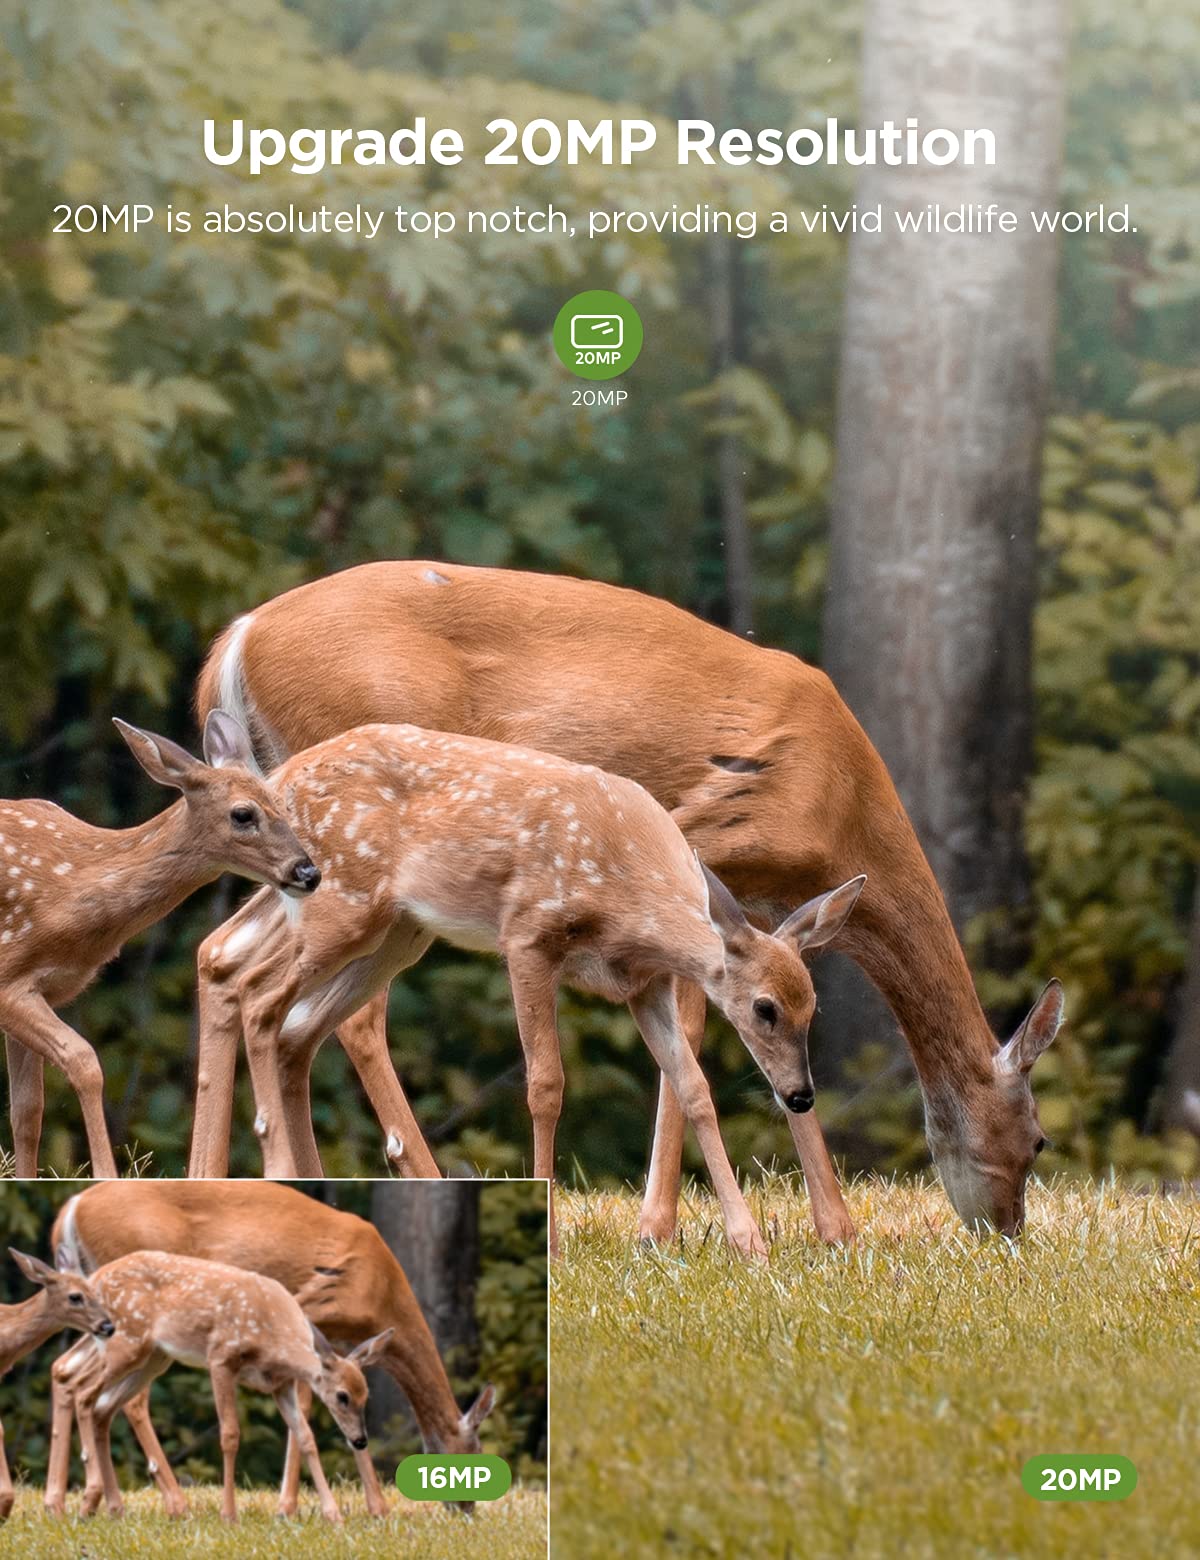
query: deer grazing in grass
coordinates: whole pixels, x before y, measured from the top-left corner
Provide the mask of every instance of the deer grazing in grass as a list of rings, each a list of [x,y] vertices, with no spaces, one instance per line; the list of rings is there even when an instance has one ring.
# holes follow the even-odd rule
[[[0,1028],[6,1035],[16,1175],[36,1176],[42,1122],[44,1061],[50,1060],[66,1074],[81,1104],[93,1175],[111,1177],[118,1173],[103,1116],[103,1072],[93,1048],[54,1012],[78,996],[128,939],[163,917],[196,890],[229,870],[292,895],[308,894],[319,884],[319,874],[291,829],[276,799],[255,771],[246,732],[224,712],[213,711],[205,722],[203,763],[167,739],[117,721],[117,727],[145,772],[159,784],[182,792],[181,799],[149,822],[123,830],[95,828],[45,800],[0,802]]]
[[[341,1515],[323,1473],[312,1432],[296,1391],[300,1382],[322,1399],[353,1449],[361,1452],[367,1446],[364,1412],[368,1389],[362,1371],[374,1363],[390,1340],[390,1332],[368,1340],[346,1357],[338,1355],[304,1314],[294,1297],[278,1281],[239,1267],[161,1251],[142,1250],[98,1268],[91,1281],[116,1323],[117,1331],[102,1350],[88,1341],[60,1357],[54,1369],[55,1388],[70,1391],[87,1465],[84,1512],[93,1515],[103,1498],[112,1516],[124,1509],[111,1458],[109,1431],[114,1414],[175,1362],[208,1368],[219,1424],[224,1469],[222,1517],[236,1522],[235,1472],[240,1435],[236,1394],[238,1384],[272,1395],[306,1462],[326,1520],[341,1522]]]
[[[312,1054],[326,1036],[425,952],[437,935],[470,949],[499,949],[506,962],[525,1060],[536,1176],[551,1179],[564,1080],[554,1009],[562,980],[629,1006],[644,1039],[696,1130],[734,1248],[749,1256],[766,1251],[725,1153],[707,1083],[676,1022],[675,979],[699,985],[726,1015],[788,1110],[803,1114],[814,1102],[805,1041],[816,998],[800,954],[829,940],[850,913],[863,883],[858,878],[796,910],[771,936],[752,927],[728,892],[700,863],[669,816],[638,783],[543,753],[409,726],[360,727],[287,761],[273,776],[273,787],[324,869],[323,893],[295,917],[286,915],[274,895],[258,896],[206,941],[201,953],[201,1076],[229,1078],[240,1027],[245,1036],[267,1176],[321,1173],[308,1102]],[[224,1170],[232,1099],[199,1091],[191,1168],[202,1175]],[[354,1056],[361,1075],[392,1068],[385,1044],[370,1056]]]
[[[70,1198],[60,1210],[51,1236],[56,1261],[91,1271],[141,1249],[187,1254],[260,1273],[283,1285],[313,1324],[340,1349],[352,1349],[379,1339],[374,1361],[393,1378],[410,1403],[427,1451],[479,1452],[479,1427],[494,1404],[494,1389],[487,1385],[466,1412],[458,1408],[433,1336],[401,1266],[373,1225],[357,1216],[327,1206],[293,1188],[270,1182],[181,1182],[144,1180],[97,1184]],[[71,1355],[65,1355],[56,1370],[46,1508],[59,1515],[65,1510],[72,1422]],[[170,1514],[182,1515],[187,1502],[150,1424],[147,1395],[140,1392],[124,1405]],[[389,1510],[367,1449],[353,1449],[370,1514],[384,1517]],[[300,1448],[289,1432],[280,1510],[293,1514],[298,1504]],[[301,1386],[300,1405],[307,1412],[308,1388]]]
[[[928,1139],[950,1200],[966,1223],[1016,1233],[1024,1220],[1024,1186],[1042,1140],[1028,1075],[1062,1022],[1062,989],[1051,981],[1009,1043],[998,1045],[981,1009],[944,900],[881,758],[826,676],[787,654],[747,643],[657,599],[601,583],[509,571],[416,562],[364,565],[294,589],[237,620],[216,642],[197,686],[198,715],[222,704],[245,721],[264,769],[353,726],[400,721],[544,750],[638,780],[673,816],[686,838],[761,925],[772,925],[824,887],[863,872],[870,880],[857,909],[829,944],[858,962],[886,998],[906,1037],[924,1094]],[[642,1236],[665,1241],[675,1227],[683,1133],[681,1106],[664,1080],[641,1224]],[[854,1232],[814,1113],[789,1117],[822,1239],[847,1239]],[[678,990],[679,1024],[693,1050],[701,1044],[706,1003],[693,981]],[[376,1032],[374,1048],[385,1044],[383,1000],[353,1022]]]
[[[37,1294],[25,1302],[0,1307],[0,1377],[20,1359],[60,1330],[70,1328],[97,1337],[110,1338],[114,1330],[113,1319],[86,1278],[77,1272],[52,1269],[35,1258],[10,1248],[10,1254],[26,1278],[40,1289]],[[0,1521],[9,1517],[16,1497],[5,1453],[3,1428],[0,1424]]]

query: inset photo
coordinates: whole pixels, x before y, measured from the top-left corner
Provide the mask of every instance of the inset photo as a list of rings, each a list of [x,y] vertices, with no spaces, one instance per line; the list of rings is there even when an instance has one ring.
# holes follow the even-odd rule
[[[453,1560],[541,1560],[547,1549],[547,1187],[545,1181],[130,1181],[0,1184],[0,1555],[116,1560],[131,1555],[277,1555],[432,1556]]]

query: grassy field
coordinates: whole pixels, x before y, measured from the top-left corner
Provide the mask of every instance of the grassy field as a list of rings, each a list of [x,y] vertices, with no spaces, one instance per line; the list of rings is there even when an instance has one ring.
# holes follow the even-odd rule
[[[1028,1233],[1019,1244],[973,1240],[958,1226],[937,1186],[863,1180],[848,1195],[862,1234],[849,1248],[826,1250],[812,1236],[805,1197],[792,1177],[773,1177],[750,1195],[772,1248],[770,1267],[746,1267],[725,1253],[716,1208],[706,1196],[689,1196],[680,1239],[668,1252],[635,1249],[636,1200],[624,1194],[564,1194],[558,1204],[564,1255],[552,1277],[552,1552],[556,1560],[648,1554],[789,1560],[1005,1557],[1153,1557],[1157,1560],[1200,1554],[1196,1467],[1200,1449],[1200,1201],[1141,1195],[1106,1184],[1031,1187]],[[1121,1452],[1138,1468],[1138,1489],[1121,1504],[1042,1504],[1023,1492],[1018,1474],[1031,1454]]]
[[[215,1487],[188,1490],[192,1515],[176,1522],[164,1517],[157,1492],[145,1488],[127,1496],[126,1515],[116,1522],[104,1515],[88,1520],[72,1515],[54,1522],[42,1513],[39,1490],[21,1489],[13,1515],[0,1531],[0,1556],[36,1560],[170,1560],[184,1555],[214,1560],[261,1560],[301,1556],[306,1560],[512,1560],[545,1560],[547,1504],[544,1490],[515,1487],[496,1503],[479,1504],[469,1519],[433,1504],[405,1502],[392,1492],[393,1513],[384,1521],[368,1518],[357,1486],[347,1481],[334,1489],[346,1521],[342,1530],[323,1522],[310,1491],[303,1489],[299,1517],[286,1521],[275,1517],[276,1491],[239,1490],[239,1523],[231,1528],[220,1520],[220,1493]]]

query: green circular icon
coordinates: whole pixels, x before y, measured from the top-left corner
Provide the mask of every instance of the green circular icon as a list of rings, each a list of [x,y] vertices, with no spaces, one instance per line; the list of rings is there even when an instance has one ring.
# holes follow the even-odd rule
[[[643,341],[643,327],[635,308],[619,294],[605,290],[591,290],[575,295],[560,310],[553,326],[553,343],[559,359],[577,376],[590,380],[606,380],[621,374],[631,367],[639,355]]]

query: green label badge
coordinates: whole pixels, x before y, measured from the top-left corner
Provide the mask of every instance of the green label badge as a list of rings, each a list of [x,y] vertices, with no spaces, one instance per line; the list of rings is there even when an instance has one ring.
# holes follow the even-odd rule
[[[1021,1471],[1021,1482],[1026,1492],[1040,1501],[1114,1501],[1126,1499],[1137,1486],[1137,1471],[1130,1459],[1117,1455],[1046,1455],[1029,1458]]]
[[[559,358],[575,375],[591,380],[606,380],[625,372],[636,361],[643,343],[643,327],[636,310],[621,295],[605,290],[592,290],[575,295],[559,311],[553,327],[553,344]]]
[[[511,1468],[502,1457],[485,1454],[413,1454],[404,1459],[396,1470],[396,1484],[402,1495],[417,1501],[482,1501],[498,1499],[508,1491],[512,1482]]]

